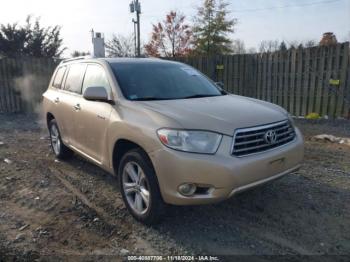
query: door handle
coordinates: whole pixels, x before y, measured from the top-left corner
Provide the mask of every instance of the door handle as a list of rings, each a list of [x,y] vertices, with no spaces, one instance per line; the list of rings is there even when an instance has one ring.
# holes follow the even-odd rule
[[[107,119],[103,116],[98,114],[97,117],[103,120]]]
[[[60,99],[59,101],[59,97],[56,97],[54,101],[55,104],[59,103]]]
[[[81,110],[80,104],[76,104],[75,106],[74,104],[74,109],[77,111]]]

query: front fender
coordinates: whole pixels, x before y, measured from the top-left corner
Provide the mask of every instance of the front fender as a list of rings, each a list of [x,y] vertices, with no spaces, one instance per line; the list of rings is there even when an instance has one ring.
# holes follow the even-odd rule
[[[142,103],[126,101],[119,101],[112,112],[110,119],[110,122],[107,133],[107,144],[109,160],[109,167],[113,172],[113,153],[114,147],[118,140],[123,139],[128,140],[140,146],[148,154],[163,148],[165,147],[160,141],[157,135],[156,130],[163,127],[178,128],[183,128],[177,121],[158,112],[149,109],[143,106]]]

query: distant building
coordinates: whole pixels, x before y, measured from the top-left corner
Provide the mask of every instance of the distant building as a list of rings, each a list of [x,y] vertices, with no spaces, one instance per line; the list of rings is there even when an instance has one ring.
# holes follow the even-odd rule
[[[91,29],[92,36],[92,40],[93,48],[92,53],[93,57],[105,57],[105,48],[104,37],[102,33],[96,32],[96,33],[92,30]]]

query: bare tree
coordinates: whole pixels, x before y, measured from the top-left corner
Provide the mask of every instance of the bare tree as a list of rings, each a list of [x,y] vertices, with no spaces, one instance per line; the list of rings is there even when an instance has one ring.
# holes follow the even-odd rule
[[[290,49],[310,48],[318,45],[317,41],[313,40],[307,40],[302,42],[295,40],[291,41],[287,41],[283,40],[284,41],[280,42],[277,40],[266,40],[262,41],[259,47],[259,52],[262,53],[268,53],[278,51],[286,51]]]
[[[86,56],[90,55],[90,52],[87,52],[75,50],[75,51],[72,52],[71,55],[74,59],[74,57]]]
[[[237,40],[233,40],[232,47],[233,54],[242,54],[246,53],[246,50],[244,41],[240,39],[235,39]]]
[[[134,40],[132,35],[128,36],[118,35],[113,35],[111,40],[107,41],[105,45],[108,57],[131,57],[135,56],[135,53]]]
[[[259,52],[262,53],[267,53],[274,52],[279,50],[280,44],[278,40],[263,40],[260,44],[259,48]]]
[[[292,40],[294,41],[291,41],[287,44],[289,44],[289,48],[287,49],[297,49],[300,44],[300,42],[296,40]]]
[[[247,49],[246,53],[250,54],[254,54],[257,53],[257,49],[255,47],[251,47]]]
[[[315,40],[308,40],[304,42],[304,47],[308,48],[313,47],[318,45],[317,41]]]
[[[318,44],[316,40],[312,40],[306,40],[301,42],[296,40],[295,40],[288,42],[288,49],[306,48],[315,47],[313,46],[318,46]]]

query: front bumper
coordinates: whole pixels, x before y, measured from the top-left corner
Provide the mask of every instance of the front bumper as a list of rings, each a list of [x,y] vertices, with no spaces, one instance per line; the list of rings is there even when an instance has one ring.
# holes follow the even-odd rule
[[[163,200],[167,203],[177,205],[193,205],[215,203],[226,199],[237,193],[280,177],[294,171],[299,167],[303,157],[304,150],[302,134],[296,129],[296,139],[290,143],[272,150],[244,157],[235,157],[230,154],[232,141],[232,137],[224,136],[220,147],[215,155],[206,155],[181,152],[166,148],[150,153],[150,156],[156,172]],[[194,183],[199,186],[211,188],[204,194],[198,194],[188,197],[181,195],[178,191],[178,186],[184,183]]]

